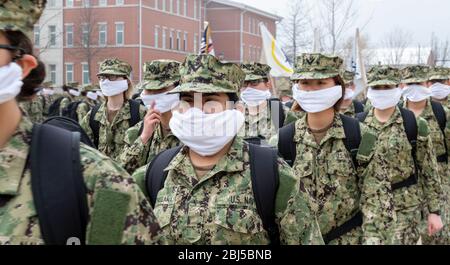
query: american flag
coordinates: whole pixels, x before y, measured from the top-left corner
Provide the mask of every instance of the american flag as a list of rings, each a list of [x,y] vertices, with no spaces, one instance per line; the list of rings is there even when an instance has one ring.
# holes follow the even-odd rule
[[[209,26],[209,22],[205,21],[204,24],[204,31],[202,35],[202,38],[200,50],[200,54],[210,54],[215,56],[215,53],[213,43],[211,37],[211,31]]]

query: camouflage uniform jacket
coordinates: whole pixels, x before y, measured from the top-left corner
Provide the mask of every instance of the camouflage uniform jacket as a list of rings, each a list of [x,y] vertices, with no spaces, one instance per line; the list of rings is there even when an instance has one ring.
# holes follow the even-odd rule
[[[152,136],[146,144],[143,144],[139,134],[140,130],[143,125],[142,121],[126,131],[125,137],[124,141],[126,145],[120,157],[119,161],[122,167],[128,171],[131,174],[137,169],[151,162],[157,154],[163,151],[179,145],[179,140],[171,133],[170,133],[164,137],[162,133],[162,128],[159,124],[155,129]]]
[[[39,98],[35,98],[33,99],[19,102],[20,107],[26,114],[33,123],[42,123],[44,120],[43,111],[44,113],[42,102]]]
[[[161,243],[160,230],[150,205],[134,181],[126,172],[108,158],[97,151],[84,145],[80,145],[80,152],[82,171],[87,191],[87,199],[90,215],[86,236],[88,244],[150,244]],[[40,230],[39,221],[33,201],[31,185],[31,170],[25,166],[30,147],[32,124],[27,117],[23,117],[16,131],[4,148],[0,149],[0,244],[44,244]],[[112,223],[111,216],[117,217]],[[113,213],[110,209],[115,209]]]
[[[107,120],[107,112],[106,101],[100,107],[94,118],[94,119],[100,123],[99,134],[99,143],[98,150],[102,152],[111,158],[117,161],[125,146],[124,138],[126,131],[130,128],[129,121],[131,119],[130,106],[126,101],[122,108],[118,112],[111,123]],[[92,130],[89,123],[91,111],[83,118],[80,124],[92,141],[94,139]],[[144,106],[140,106],[140,116],[141,118],[145,116],[145,110]]]
[[[327,132],[320,144],[317,144],[313,135],[308,128],[306,114],[296,122],[294,141],[296,145],[297,154],[293,167],[296,175],[305,185],[317,204],[316,212],[322,234],[326,234],[335,228],[340,226],[355,215],[360,209],[363,215],[363,225],[330,242],[330,244],[384,244],[391,242],[390,236],[393,223],[396,219],[390,182],[386,170],[388,164],[381,155],[376,154],[368,155],[363,150],[364,141],[362,141],[358,155],[358,165],[357,170],[354,169],[351,156],[344,144],[345,135],[343,125],[340,116],[336,113],[333,125]],[[367,131],[361,124],[362,132]]]
[[[160,223],[165,238],[169,244],[201,244],[205,245],[224,244],[240,245],[253,244],[269,244],[269,239],[267,233],[264,229],[256,208],[251,181],[248,148],[241,137],[236,137],[229,151],[210,172],[198,180],[186,147],[174,158],[167,168],[168,176],[163,189],[158,194],[155,209],[155,213]],[[302,184],[295,178],[291,168],[280,158],[278,161],[280,184],[276,197],[276,221],[280,226],[281,244],[323,244],[317,222],[312,212],[310,197]],[[142,167],[132,176],[143,186],[146,167]]]
[[[54,94],[52,95],[42,95],[38,96],[40,101],[42,102],[43,108],[43,114],[45,118],[48,116],[49,109],[52,104],[60,95],[58,94]]]
[[[339,111],[343,114],[347,116],[352,117],[354,118],[356,114],[355,111],[354,103],[352,102],[347,109]]]
[[[77,112],[78,121],[82,121],[87,115],[92,108],[96,105],[96,102],[89,99],[84,99],[77,107],[76,113]]]
[[[245,129],[245,134],[244,138],[261,137],[268,140],[273,136],[277,134],[277,131],[273,123],[271,115],[267,105],[259,110],[261,111],[255,115],[251,115],[247,107],[245,113],[245,126],[242,128]]]
[[[424,180],[419,182],[419,185],[414,185],[394,191],[394,200],[396,210],[409,210],[416,209],[418,212],[422,203],[426,204],[430,212],[434,212],[439,211],[442,197],[441,180],[437,168],[437,163],[426,121],[418,117],[418,130],[417,147],[416,152],[419,174],[419,178]],[[400,111],[397,107],[392,117],[386,123],[382,124],[375,118],[373,108],[368,114],[365,123],[374,133],[378,137],[376,147],[376,151],[385,156],[386,160],[389,164],[387,169],[391,183],[394,184],[405,180],[415,173],[413,158],[411,154],[412,147],[407,138]]]

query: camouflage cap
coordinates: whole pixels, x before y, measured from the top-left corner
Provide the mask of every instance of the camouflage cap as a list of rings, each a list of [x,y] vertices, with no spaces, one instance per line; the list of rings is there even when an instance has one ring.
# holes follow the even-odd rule
[[[5,30],[20,31],[30,36],[35,24],[39,19],[45,7],[47,0],[0,0],[0,30]]]
[[[180,63],[176,61],[170,60],[156,60],[145,63],[143,69],[144,75],[144,79],[139,88],[147,90],[157,90],[165,88],[170,86],[175,83],[180,81],[180,75],[179,71]]]
[[[45,81],[47,82],[43,82],[41,86],[45,88],[52,88],[53,86],[53,82],[51,81]]]
[[[341,76],[343,80],[345,85],[349,85],[354,81],[355,73],[347,70],[345,70],[341,72]]]
[[[331,55],[326,55],[318,53],[305,53],[297,57],[295,66],[294,73],[291,77],[291,80],[318,79],[332,78],[340,75],[340,70],[343,64],[343,61],[340,57]]]
[[[95,87],[91,84],[87,84],[83,86],[82,86],[80,90],[80,92],[91,92],[96,91]]]
[[[368,84],[367,85],[371,87],[384,85],[391,86],[397,86],[400,82],[400,70],[387,65],[385,66],[375,66],[370,69],[367,73]]]
[[[117,58],[108,58],[101,63],[99,73],[96,75],[112,75],[125,76],[129,78],[131,73],[132,69],[131,65],[126,62],[121,60]]]
[[[241,87],[245,77],[245,73],[240,68],[237,64],[231,63],[225,63],[220,61],[215,57],[211,55],[204,55],[206,54],[198,55],[192,54],[187,56],[185,60],[180,67],[181,85],[169,92],[172,93],[191,92],[206,93],[237,93]]]
[[[450,68],[444,67],[436,67],[432,68],[429,74],[429,79],[430,81],[437,80],[448,80],[450,77]]]
[[[401,83],[406,83],[404,84],[412,83],[416,83],[427,82],[429,79],[430,66],[420,65],[416,65],[414,66],[409,66],[404,68],[400,71],[401,79]]]
[[[269,79],[270,75],[271,67],[268,65],[255,62],[251,62],[253,63],[247,63],[241,64],[241,68],[244,72],[246,74],[245,79],[245,81],[254,81],[264,79]]]
[[[66,86],[71,88],[78,89],[79,89],[79,83],[77,82],[70,82],[66,84]]]

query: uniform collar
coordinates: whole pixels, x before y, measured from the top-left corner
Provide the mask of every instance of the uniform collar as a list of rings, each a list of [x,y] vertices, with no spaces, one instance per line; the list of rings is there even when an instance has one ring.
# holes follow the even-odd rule
[[[132,118],[131,117],[130,105],[126,99],[123,106],[122,107],[115,116],[111,124],[114,125],[119,123],[124,120],[128,120]],[[107,102],[106,101],[101,104],[101,105],[94,119],[104,125],[106,125],[109,123],[107,117],[107,105],[106,107]]]

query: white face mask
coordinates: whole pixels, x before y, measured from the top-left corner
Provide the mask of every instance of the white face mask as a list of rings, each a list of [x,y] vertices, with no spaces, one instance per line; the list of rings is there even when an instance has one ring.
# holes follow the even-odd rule
[[[299,90],[298,84],[294,84],[292,87],[292,93],[294,100],[296,96],[296,95]]]
[[[396,106],[400,100],[400,99],[402,95],[402,91],[400,88],[396,87],[396,88],[385,90],[374,90],[373,88],[369,88],[367,96],[370,101],[374,107],[374,108],[378,109],[383,110]]]
[[[154,101],[155,103],[155,109],[163,113],[170,111],[178,105],[180,101],[180,97],[179,94],[168,94],[168,92],[163,93],[150,95],[146,95],[143,93],[141,94],[141,98],[148,110],[150,108]]]
[[[70,94],[77,97],[80,96],[81,92],[77,90],[71,89],[69,89],[69,94]]]
[[[336,104],[342,96],[342,86],[334,86],[334,87],[313,91],[297,90],[294,95],[295,100],[296,100],[303,110],[309,113],[317,113],[325,110],[330,108]]]
[[[101,91],[97,91],[96,93],[99,97],[103,97],[103,93]]]
[[[0,104],[1,104],[14,99],[20,92],[23,84],[22,79],[22,73],[23,75],[22,68],[17,64],[12,62],[10,64],[0,67]]]
[[[424,86],[418,85],[409,85],[404,88],[404,92],[403,93],[406,99],[413,102],[418,102],[422,101],[431,97],[431,89],[428,88]]]
[[[242,91],[240,95],[242,100],[246,105],[251,106],[257,106],[261,104],[272,96],[270,90],[266,90],[264,91],[248,87],[246,89]]]
[[[88,96],[86,97],[95,101],[96,99],[97,101],[98,96],[97,93],[89,91],[86,96]]]
[[[238,134],[245,121],[244,115],[239,110],[228,110],[218,113],[206,114],[201,110],[197,108],[190,108],[184,114],[175,110],[169,124],[172,132],[178,139],[196,153],[202,156],[210,156],[216,154]]]
[[[445,99],[450,93],[450,86],[440,83],[436,83],[431,86],[431,91],[432,97],[440,100]]]
[[[344,100],[346,100],[353,99],[355,94],[355,91],[349,88],[346,88],[345,91]]]
[[[100,81],[100,86],[102,93],[106,96],[115,96],[120,94],[128,90],[128,82],[125,78],[125,80],[111,81],[107,79]]]
[[[54,94],[54,90],[53,89],[49,89],[43,88],[42,93],[44,95],[52,95]]]

